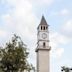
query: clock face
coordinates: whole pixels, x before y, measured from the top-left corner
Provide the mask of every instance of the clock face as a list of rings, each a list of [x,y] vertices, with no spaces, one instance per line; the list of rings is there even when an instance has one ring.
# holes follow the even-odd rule
[[[43,39],[47,38],[47,34],[45,33],[43,33],[42,36]]]

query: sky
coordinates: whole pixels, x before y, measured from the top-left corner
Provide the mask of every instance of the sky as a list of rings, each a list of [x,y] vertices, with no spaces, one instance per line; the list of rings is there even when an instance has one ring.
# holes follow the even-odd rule
[[[37,27],[40,23],[42,15],[44,15],[45,18],[47,22],[50,26],[49,27],[49,36],[51,49],[50,56],[50,72],[61,72],[61,66],[65,66],[72,67],[72,62],[71,64],[72,58],[72,51],[71,53],[72,49],[72,0],[0,0],[0,46],[2,46],[7,42],[10,40],[13,35],[14,34],[15,34],[19,35],[27,46],[27,49],[28,47],[30,53],[29,55],[29,59],[28,59],[30,63],[32,63],[35,67],[36,65],[36,55],[35,51],[37,44]]]

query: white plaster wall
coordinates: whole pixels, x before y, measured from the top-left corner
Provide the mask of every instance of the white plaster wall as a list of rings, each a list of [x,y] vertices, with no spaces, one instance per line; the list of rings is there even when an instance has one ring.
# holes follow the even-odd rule
[[[37,59],[38,66],[37,64],[37,66],[38,72],[49,72],[49,66],[50,66],[49,62],[50,64],[49,59],[50,61],[49,55],[49,51],[44,50],[40,50],[36,53],[38,53],[37,56],[38,54]]]

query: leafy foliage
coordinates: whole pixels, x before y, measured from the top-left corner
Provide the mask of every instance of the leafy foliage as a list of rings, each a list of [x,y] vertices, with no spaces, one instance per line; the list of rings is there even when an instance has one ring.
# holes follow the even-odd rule
[[[32,65],[29,64],[27,60],[29,52],[27,52],[27,50],[26,46],[23,42],[19,36],[13,35],[15,36],[11,38],[13,39],[8,43],[7,42],[5,48],[0,48],[0,70],[1,68],[3,72],[21,72],[25,70],[31,70],[32,69]]]
[[[63,66],[60,68],[62,68],[61,71],[70,72],[71,69],[72,71],[72,68],[67,67]]]

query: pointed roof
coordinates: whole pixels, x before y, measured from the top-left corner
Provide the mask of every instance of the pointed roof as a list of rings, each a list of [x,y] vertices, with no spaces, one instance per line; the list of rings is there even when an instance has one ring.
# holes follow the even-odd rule
[[[40,23],[40,25],[48,25],[43,15]]]

